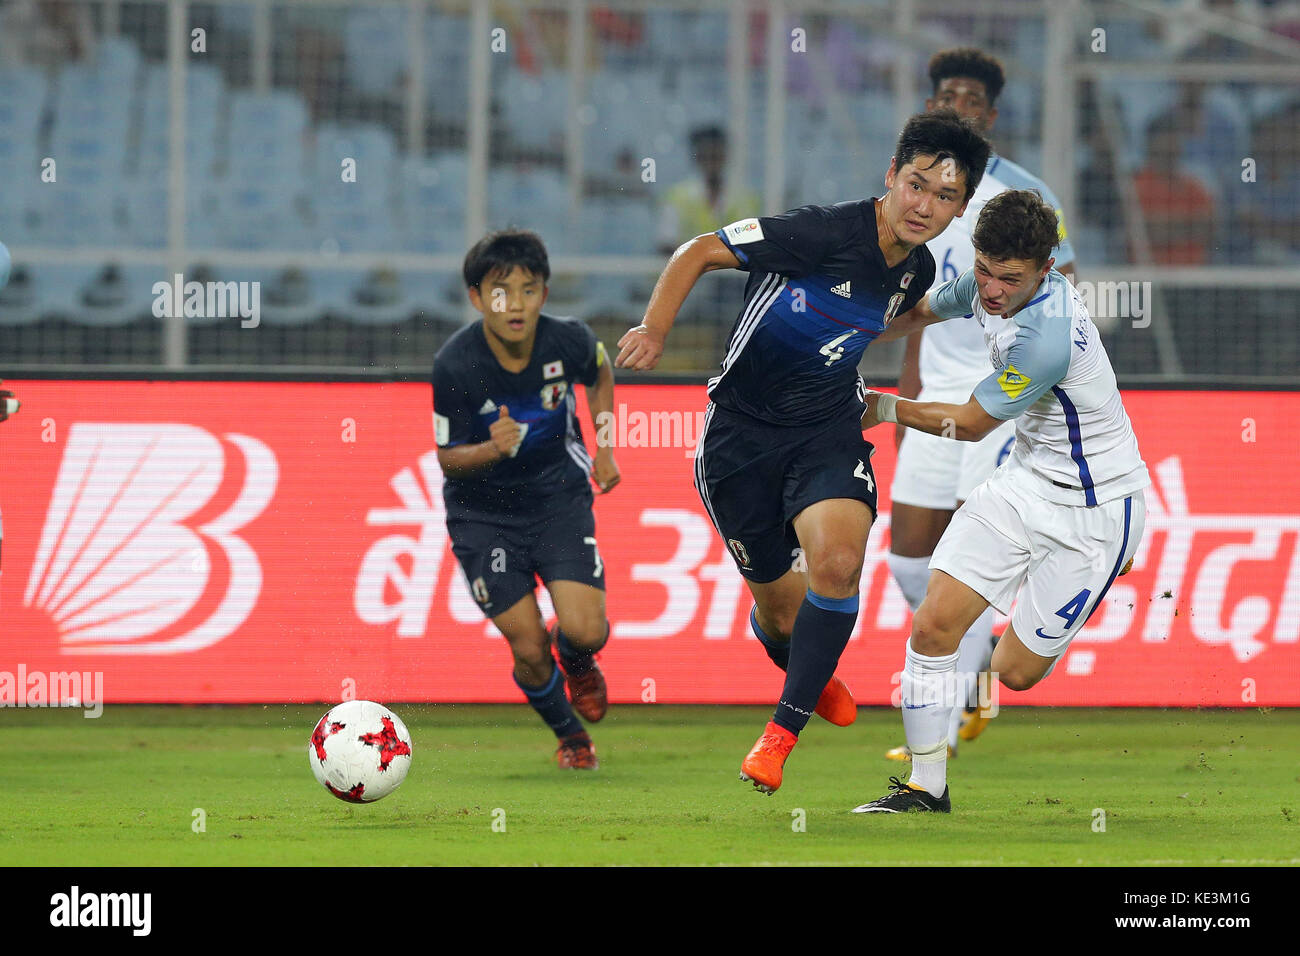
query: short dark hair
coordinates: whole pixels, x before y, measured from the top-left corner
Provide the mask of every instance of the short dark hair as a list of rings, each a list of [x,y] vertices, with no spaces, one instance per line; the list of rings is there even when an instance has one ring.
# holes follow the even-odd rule
[[[537,233],[526,230],[510,228],[490,233],[478,241],[468,252],[463,263],[463,278],[468,288],[478,288],[482,281],[489,276],[507,276],[515,266],[539,277],[546,283],[550,276],[549,260],[545,246]]]
[[[995,260],[1021,259],[1036,262],[1040,267],[1050,256],[1052,251],[1059,243],[1059,225],[1055,210],[1034,190],[1006,190],[988,201],[981,212],[973,233],[973,244],[978,252]]]
[[[943,80],[955,77],[965,77],[977,80],[983,83],[990,107],[994,103],[1005,85],[1005,75],[1000,60],[974,47],[962,47],[939,51],[931,57],[928,68],[934,94],[938,92],[938,87]]]
[[[894,156],[896,173],[919,155],[933,155],[936,165],[950,159],[966,177],[966,200],[970,199],[981,180],[991,152],[990,144],[971,122],[961,119],[954,110],[944,108],[911,116],[899,137]]]

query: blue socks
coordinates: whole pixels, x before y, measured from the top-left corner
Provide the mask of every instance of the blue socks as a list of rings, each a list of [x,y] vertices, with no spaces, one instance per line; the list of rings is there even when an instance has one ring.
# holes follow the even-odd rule
[[[559,738],[585,731],[583,726],[573,710],[565,692],[565,685],[558,666],[552,666],[552,676],[543,687],[529,687],[523,684],[515,677],[515,683],[525,695],[533,708]]]
[[[768,636],[760,627],[756,618],[756,606],[750,609],[750,622],[752,631],[761,643],[772,662],[783,671],[788,670],[790,654],[790,641],[778,641]]]
[[[833,675],[855,625],[859,606],[858,595],[843,599],[824,597],[809,589],[796,618],[789,646],[787,676],[780,701],[773,716],[773,721],[797,736],[807,724],[822,692]]]
[[[554,642],[566,673],[574,677],[584,676],[591,668],[594,656],[608,641],[610,630],[607,620],[605,637],[597,648],[574,648],[556,623],[554,630]]]

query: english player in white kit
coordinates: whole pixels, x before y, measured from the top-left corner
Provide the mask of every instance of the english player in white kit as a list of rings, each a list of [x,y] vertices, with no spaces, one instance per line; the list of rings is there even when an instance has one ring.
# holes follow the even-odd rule
[[[977,442],[959,442],[900,427],[898,459],[891,490],[891,572],[914,613],[924,597],[934,550],[954,512],[1009,454],[1014,438],[1014,426],[1008,421]],[[898,394],[922,401],[962,403],[992,370],[982,332],[975,323],[948,322],[909,336]],[[925,109],[952,108],[988,137],[997,118],[996,100],[1006,80],[999,60],[974,48],[954,48],[935,53],[928,65],[934,92]],[[951,280],[974,266],[974,251],[971,234],[985,202],[1008,189],[1036,189],[1055,210],[1060,225],[1060,204],[1043,182],[1017,165],[993,153],[964,215],[954,219],[940,236],[926,243],[936,262],[938,282]],[[947,741],[954,755],[961,739],[972,740],[986,727],[986,715],[978,708],[977,675],[988,669],[993,649],[994,612],[991,608],[972,625],[961,646],[958,671],[966,685],[966,706],[953,708]],[[1072,280],[1074,253],[1061,224],[1055,258],[1057,270]],[[892,760],[911,760],[909,748],[899,745],[886,754]]]
[[[1143,489],[1151,483],[1099,334],[1073,285],[1053,267],[1051,251],[1057,242],[1055,212],[1033,190],[1008,190],[988,201],[974,231],[975,267],[930,291],[914,309],[894,320],[883,336],[896,338],[947,319],[981,328],[992,369],[963,404],[913,401],[869,392],[862,427],[890,421],[933,435],[950,434],[958,442],[976,442],[1007,421],[1015,420],[1015,444],[1003,465],[971,494],[949,524],[933,556],[926,596],[914,616],[901,684],[903,722],[914,768],[907,784],[891,778],[891,792],[853,812],[949,811],[947,734],[952,708],[961,705],[956,680],[959,643],[974,621],[991,606],[1006,614],[1019,594],[1012,620],[993,653],[992,669],[1007,688],[1024,691],[1045,677],[1130,563],[1141,541],[1146,510]]]

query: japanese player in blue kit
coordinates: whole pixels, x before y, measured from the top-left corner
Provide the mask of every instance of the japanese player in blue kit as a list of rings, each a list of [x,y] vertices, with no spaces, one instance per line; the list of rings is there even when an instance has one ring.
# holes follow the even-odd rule
[[[834,674],[856,621],[866,541],[875,516],[877,491],[860,422],[866,388],[855,370],[864,350],[895,318],[915,306],[935,279],[935,261],[923,245],[960,215],[979,183],[991,148],[984,138],[949,109],[911,117],[900,136],[881,198],[798,208],[781,215],[744,220],[691,240],[676,250],[655,287],[642,324],[622,336],[616,367],[654,369],[680,306],[702,273],[728,267],[749,271],[745,302],[730,335],[720,373],[707,384],[710,401],[696,456],[696,488],[756,601],[750,626],[775,664],[787,673],[773,718],[742,764],[741,776],[768,794],[780,787],[784,763],[813,712],[843,726],[857,715],[850,693]]]
[[[535,233],[510,229],[485,236],[467,253],[462,270],[470,301],[483,317],[455,333],[436,354],[433,371],[434,421],[451,544],[478,605],[507,639],[514,659],[513,680],[558,739],[557,762],[563,768],[596,769],[596,749],[578,716],[598,722],[608,709],[605,679],[594,657],[608,639],[604,569],[596,544],[591,481],[604,493],[616,487],[621,477],[609,447],[598,448],[594,461],[584,445],[573,386],[584,385],[593,419],[613,408],[613,374],[602,344],[582,321],[542,314],[550,271],[546,248]],[[535,597],[536,577],[548,588],[559,620],[547,629]],[[566,698],[561,666],[573,701]]]

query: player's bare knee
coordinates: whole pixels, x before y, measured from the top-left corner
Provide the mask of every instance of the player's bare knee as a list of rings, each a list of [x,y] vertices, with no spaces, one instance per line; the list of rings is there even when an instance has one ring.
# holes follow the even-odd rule
[[[858,594],[862,565],[862,554],[854,548],[845,547],[829,549],[818,555],[815,561],[810,561],[809,570],[810,583],[813,590],[825,597],[832,598],[846,598]]]
[[[584,649],[602,646],[609,632],[609,624],[603,613],[580,616],[577,620],[562,621],[560,626],[566,639],[572,647]]]
[[[959,645],[964,632],[926,604],[922,604],[913,617],[911,636],[911,646],[916,653],[926,656],[945,656],[954,652]]]
[[[553,658],[549,642],[544,636],[541,641],[527,640],[519,640],[510,643],[511,652],[517,667],[543,672],[543,678],[549,674],[549,664]]]
[[[1030,689],[1041,679],[1041,675],[1035,675],[1014,668],[1008,671],[998,671],[998,678],[1003,685],[1012,691],[1024,691]]]
[[[771,636],[779,640],[788,640],[792,634],[798,611],[798,607],[781,607],[775,615],[774,633],[768,631]]]
[[[764,634],[774,640],[787,641],[792,633],[799,608],[802,604],[803,598],[802,592],[796,600],[776,600],[768,596],[756,601],[755,617]]]

